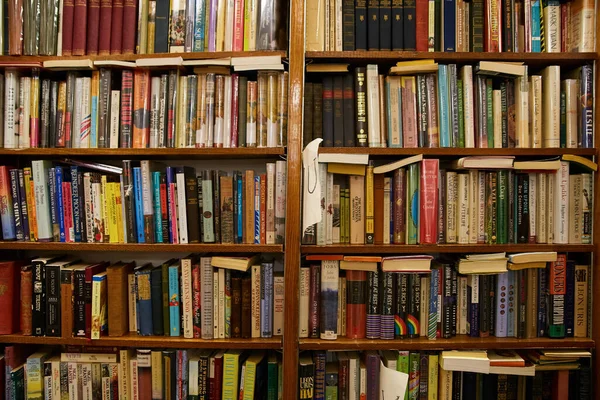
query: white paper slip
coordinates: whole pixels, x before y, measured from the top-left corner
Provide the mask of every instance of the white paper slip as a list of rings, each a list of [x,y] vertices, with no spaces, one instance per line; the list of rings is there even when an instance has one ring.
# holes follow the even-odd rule
[[[379,400],[401,400],[405,398],[405,394],[408,386],[408,381],[409,375],[386,367],[384,365],[380,360],[379,391],[380,390]]]

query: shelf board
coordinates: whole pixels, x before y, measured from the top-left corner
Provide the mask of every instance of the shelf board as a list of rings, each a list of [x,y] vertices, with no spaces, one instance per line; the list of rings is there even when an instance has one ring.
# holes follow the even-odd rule
[[[573,348],[584,349],[595,348],[594,340],[586,338],[575,338],[561,339],[543,338],[525,339],[489,337],[485,338],[474,338],[464,335],[459,335],[453,338],[430,340],[426,338],[395,340],[380,340],[357,339],[339,338],[335,340],[307,339],[300,339],[299,346],[300,350],[380,350],[391,349],[414,350],[440,350],[463,349],[526,349],[549,348]]]
[[[480,148],[380,148],[358,147],[319,147],[319,153],[350,154],[368,154],[371,156],[407,156],[421,154],[425,156],[449,156],[453,157],[474,156],[535,156],[533,157],[561,156],[565,154],[569,154],[581,156],[592,156],[596,155],[596,148],[496,148],[492,149]]]
[[[305,254],[376,254],[380,253],[385,254],[395,253],[402,254],[460,253],[528,252],[541,251],[574,252],[591,252],[595,250],[595,245],[569,244],[525,244],[469,245],[451,245],[447,244],[431,245],[392,245],[329,245],[325,246],[309,245],[301,245],[301,252]]]
[[[181,57],[185,60],[208,59],[215,59],[231,57],[247,57],[276,56],[287,57],[287,51],[283,50],[277,50],[275,51],[256,51],[204,52],[172,53],[140,54],[127,54],[113,55],[93,56],[89,55],[79,56],[0,56],[0,62],[8,63],[9,62],[19,63],[28,62],[41,62],[51,60],[83,60],[88,59],[93,61],[98,60],[133,61],[138,59],[159,58]]]
[[[283,245],[229,244],[156,244],[102,243],[72,243],[50,242],[28,242],[14,241],[10,242],[0,241],[0,250],[6,250],[62,251],[66,252],[75,251],[120,252],[201,252],[224,253],[279,253],[283,252]]]
[[[118,148],[114,149],[102,148],[83,149],[75,148],[40,148],[18,149],[0,149],[0,156],[8,156],[19,157],[23,156],[34,157],[85,157],[136,158],[148,157],[159,158],[175,158],[188,157],[196,159],[212,159],[216,158],[237,159],[258,158],[273,157],[285,155],[285,147],[263,148],[243,147],[241,148],[145,148],[141,149],[133,148]]]
[[[514,53],[508,52],[498,53],[476,52],[426,52],[404,51],[309,51],[306,54],[306,59],[337,61],[337,62],[344,61],[352,63],[365,63],[370,61],[391,62],[406,60],[429,59],[433,59],[439,62],[458,63],[468,63],[482,61],[521,61],[529,65],[548,65],[548,63],[554,63],[564,65],[576,65],[585,62],[593,62],[596,58],[596,53]]]
[[[67,338],[55,337],[25,336],[19,334],[5,335],[0,336],[0,343],[9,344],[68,345],[115,347],[161,348],[193,348],[226,349],[236,348],[251,349],[281,349],[281,337],[250,339],[244,339],[240,338],[232,339],[216,339],[212,340],[192,339],[188,339],[181,337],[153,336],[141,336],[133,333],[118,337],[101,337],[101,339],[93,340],[86,338],[71,337]]]

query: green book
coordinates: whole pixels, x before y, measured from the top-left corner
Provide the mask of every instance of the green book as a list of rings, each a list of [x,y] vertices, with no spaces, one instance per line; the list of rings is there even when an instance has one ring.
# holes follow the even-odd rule
[[[420,163],[415,163],[408,166],[407,187],[407,199],[406,203],[407,211],[406,209],[407,221],[406,244],[417,244],[419,228],[419,182],[420,176],[419,169]]]
[[[463,86],[463,82],[460,78],[457,81],[458,109],[458,145],[457,147],[461,148],[465,148],[465,143],[464,120],[464,109]]]
[[[223,361],[223,371],[222,394],[222,400],[238,400],[238,393],[240,372],[242,361],[243,350],[239,349],[233,349],[228,351],[224,354]]]
[[[409,351],[403,350],[398,351],[397,365],[396,370],[403,373],[408,374],[409,374],[409,357],[410,359]],[[408,390],[407,390],[403,399],[408,400]]]
[[[408,400],[419,400],[420,392],[420,352],[410,352],[409,361],[409,377]]]
[[[276,353],[270,352],[268,357],[267,380],[267,400],[278,400],[278,390],[279,366],[280,362],[277,357]]]
[[[326,364],[325,375],[325,382],[326,386],[325,391],[325,400],[338,400],[338,369],[339,367],[337,362],[329,362]]]
[[[508,170],[500,170],[497,174],[497,244],[508,244],[508,198],[507,194],[508,190]]]
[[[162,272],[162,296],[163,318],[163,332],[170,332],[170,325],[169,302],[169,291],[168,266],[175,260],[171,259],[162,264],[161,268]]]

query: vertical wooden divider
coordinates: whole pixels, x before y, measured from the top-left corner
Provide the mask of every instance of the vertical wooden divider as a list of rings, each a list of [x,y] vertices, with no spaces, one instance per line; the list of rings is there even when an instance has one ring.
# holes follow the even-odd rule
[[[304,21],[305,7],[304,0],[290,0],[289,41],[288,49],[289,69],[288,117],[287,164],[286,229],[286,235],[284,252],[285,262],[285,294],[284,317],[283,356],[283,399],[292,400],[297,398],[298,378],[298,317],[299,287],[298,282],[300,262],[301,198],[302,160],[301,161],[303,126],[303,96],[305,53],[305,34]]]
[[[598,193],[600,186],[600,171],[596,171],[594,174],[592,242],[594,245],[594,252],[591,257],[590,277],[592,285],[591,296],[588,306],[593,308],[588,313],[592,320],[587,322],[591,327],[591,337],[594,341],[594,345],[600,343],[600,314],[596,315],[593,311],[600,309],[600,201],[600,197]],[[593,144],[596,151],[594,156],[594,160],[597,164],[599,161],[598,149],[600,142],[596,136],[599,132],[600,116],[600,108],[597,102],[600,91],[600,80],[598,74],[600,55],[598,40],[600,36],[600,24],[598,23],[600,16],[600,9],[596,3],[596,21],[595,46],[594,50],[595,54],[594,69],[593,69],[595,89],[594,94],[594,137]],[[600,369],[600,362],[596,348],[592,349],[592,366],[591,377],[593,381],[592,387],[593,393],[593,399],[600,400],[600,381],[598,373]]]

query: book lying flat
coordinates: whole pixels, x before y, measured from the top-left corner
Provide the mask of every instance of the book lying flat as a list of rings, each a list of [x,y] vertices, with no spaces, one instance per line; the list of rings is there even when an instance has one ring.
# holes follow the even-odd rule
[[[513,169],[514,156],[470,156],[468,157],[463,157],[452,162],[452,168],[455,169]]]
[[[526,252],[524,253],[516,253],[508,255],[509,262],[516,264],[535,262],[553,262],[557,260],[557,252]]]
[[[521,76],[525,75],[526,71],[525,67],[522,62],[514,62],[516,63],[507,62],[480,61],[478,66],[476,66],[475,72],[479,74],[495,76]]]
[[[555,171],[560,169],[561,161],[559,158],[553,158],[555,159],[539,160],[514,161],[513,168],[517,170],[538,171]]]
[[[306,72],[317,73],[323,73],[330,72],[339,73],[348,72],[348,68],[349,64],[331,63],[333,64],[306,64]]]
[[[570,154],[566,154],[562,156],[562,160],[565,161],[574,162],[594,171],[597,171],[598,167],[597,163],[596,163],[591,160],[584,157],[579,156]]]
[[[152,67],[173,66],[179,66],[183,65],[183,57],[157,57],[155,58],[145,58],[137,59],[135,63],[137,67]]]
[[[367,271],[372,272],[376,272],[378,268],[378,263],[381,262],[382,258],[377,256],[345,256],[343,260],[340,263],[340,269],[345,270]]]
[[[382,258],[382,271],[387,272],[429,272],[431,267],[432,256],[426,255],[417,255],[413,256],[400,256],[386,257]]]
[[[396,170],[400,168],[423,160],[423,155],[419,154],[396,161],[383,165],[375,167],[373,171],[375,175],[378,174],[387,173]]]
[[[250,266],[256,264],[260,256],[256,255],[251,257],[235,257],[213,256],[211,259],[211,265],[214,267],[236,270],[244,272],[248,270]]]
[[[439,363],[440,367],[447,371],[458,371],[480,373],[488,374],[490,369],[490,362],[487,356],[487,351],[442,351],[439,357]]]
[[[51,69],[92,69],[94,65],[91,59],[67,59],[65,60],[57,59],[55,60],[48,60],[43,62],[43,67]]]
[[[489,274],[502,273],[507,271],[507,258],[499,258],[495,259],[460,259],[458,269],[460,274]]]

